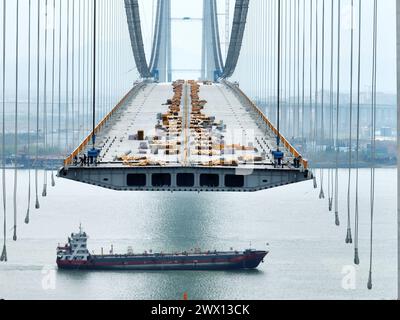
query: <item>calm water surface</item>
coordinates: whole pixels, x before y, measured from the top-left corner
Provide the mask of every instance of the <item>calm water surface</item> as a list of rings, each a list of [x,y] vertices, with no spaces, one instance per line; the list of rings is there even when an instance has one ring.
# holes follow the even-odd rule
[[[377,170],[377,187],[374,254],[374,291],[367,291],[366,286],[368,271],[369,199],[369,170],[361,170],[360,219],[360,250],[361,266],[355,269],[355,289],[345,290],[342,285],[344,273],[352,269],[353,247],[345,244],[347,213],[346,194],[347,171],[341,171],[341,200],[340,204],[341,226],[335,227],[333,214],[328,212],[327,201],[318,200],[319,191],[309,182],[251,194],[215,193],[131,193],[110,191],[58,179],[56,188],[49,188],[48,197],[41,200],[41,211],[32,210],[30,225],[23,224],[26,209],[28,172],[20,172],[18,202],[19,242],[8,241],[9,263],[0,265],[0,298],[11,299],[180,299],[186,291],[191,299],[394,299],[397,295],[397,219],[396,215],[397,169]],[[249,247],[265,249],[268,242],[271,253],[259,270],[227,272],[72,272],[58,271],[55,265],[55,249],[58,243],[64,243],[68,235],[77,229],[81,221],[90,238],[89,247],[98,254],[103,246],[106,252],[113,244],[116,252],[125,253],[130,245],[136,253],[151,249],[155,251],[181,251],[197,247],[207,250],[245,249]],[[10,236],[12,227],[12,195],[8,194],[8,220]],[[12,171],[8,171],[8,193],[12,191]]]

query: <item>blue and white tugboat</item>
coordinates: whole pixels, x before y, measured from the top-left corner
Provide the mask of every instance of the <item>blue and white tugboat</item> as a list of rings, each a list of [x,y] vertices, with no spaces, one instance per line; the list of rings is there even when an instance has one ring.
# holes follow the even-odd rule
[[[269,252],[249,249],[242,252],[236,251],[221,252],[213,251],[204,252],[200,251],[169,254],[163,253],[151,253],[135,254],[131,252],[127,254],[115,254],[112,252],[107,255],[102,254],[100,255],[91,254],[87,247],[88,235],[80,228],[79,232],[71,234],[66,245],[57,247],[57,264],[59,269],[92,270],[138,270],[142,271],[159,270],[228,270],[255,269],[262,263]]]

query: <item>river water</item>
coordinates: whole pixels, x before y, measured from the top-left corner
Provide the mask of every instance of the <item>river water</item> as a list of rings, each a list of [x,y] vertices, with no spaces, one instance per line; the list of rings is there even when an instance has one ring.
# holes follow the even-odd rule
[[[374,290],[367,291],[369,245],[369,170],[360,171],[360,267],[353,267],[353,247],[345,244],[347,213],[347,171],[340,171],[341,187],[340,215],[341,227],[334,226],[334,215],[328,212],[327,201],[318,200],[319,191],[313,189],[312,181],[256,193],[135,193],[111,191],[59,179],[55,188],[49,188],[47,199],[40,198],[42,208],[38,211],[32,209],[30,225],[23,224],[27,199],[28,171],[19,172],[18,216],[19,242],[8,241],[8,264],[0,263],[0,298],[9,299],[181,299],[186,291],[191,299],[396,299],[397,292],[397,169],[381,169],[377,170],[375,230],[373,272]],[[80,222],[90,237],[89,248],[99,254],[102,246],[106,252],[113,244],[116,252],[125,253],[130,245],[136,253],[151,249],[155,251],[182,251],[197,247],[208,250],[244,249],[250,247],[264,249],[269,245],[270,254],[258,270],[225,272],[72,272],[58,271],[55,265],[56,245],[65,242],[71,231],[77,231]],[[11,236],[12,222],[12,171],[7,171],[8,203],[8,231]],[[42,172],[39,176],[40,185],[43,181]]]

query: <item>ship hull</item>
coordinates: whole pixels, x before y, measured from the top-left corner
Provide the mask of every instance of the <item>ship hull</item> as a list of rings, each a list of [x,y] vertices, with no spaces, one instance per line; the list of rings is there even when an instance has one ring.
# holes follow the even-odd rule
[[[65,270],[85,270],[89,271],[100,270],[119,270],[142,271],[214,271],[237,270],[254,269],[258,267],[262,262],[267,253],[258,253],[250,256],[238,256],[226,258],[209,258],[201,257],[195,259],[191,259],[180,257],[171,257],[163,259],[159,261],[150,260],[146,260],[142,258],[108,258],[96,257],[87,261],[57,261],[58,268]]]

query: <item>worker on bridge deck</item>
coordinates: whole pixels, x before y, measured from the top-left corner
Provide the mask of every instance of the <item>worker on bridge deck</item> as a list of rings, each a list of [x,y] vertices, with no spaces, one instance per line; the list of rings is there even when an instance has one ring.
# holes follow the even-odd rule
[[[294,167],[298,169],[299,168],[300,168],[302,161],[302,157],[300,156],[296,157],[294,159]]]
[[[282,162],[284,157],[284,153],[283,152],[279,150],[279,147],[277,151],[273,151],[272,153],[274,157],[274,166],[276,169],[277,165],[279,167],[283,167]]]

